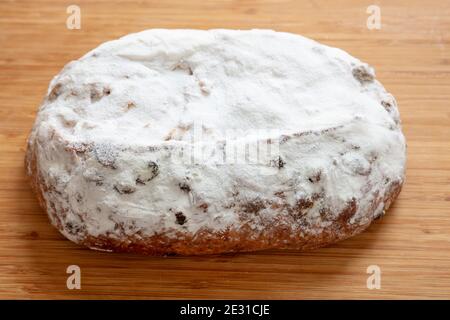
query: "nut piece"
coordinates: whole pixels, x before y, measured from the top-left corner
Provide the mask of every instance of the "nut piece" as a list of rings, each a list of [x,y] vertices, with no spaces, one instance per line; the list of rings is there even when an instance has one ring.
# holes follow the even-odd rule
[[[130,194],[136,191],[136,188],[133,186],[127,184],[121,183],[119,183],[114,186],[114,190],[121,194]]]
[[[140,184],[145,185],[147,181],[148,182],[155,178],[159,173],[159,166],[154,161],[150,161],[147,166],[147,167],[143,172],[139,173],[137,178],[136,179],[136,184]]]
[[[366,82],[371,82],[374,80],[374,76],[372,71],[370,70],[368,66],[362,65],[359,66],[354,68],[352,71],[353,76],[362,84]]]

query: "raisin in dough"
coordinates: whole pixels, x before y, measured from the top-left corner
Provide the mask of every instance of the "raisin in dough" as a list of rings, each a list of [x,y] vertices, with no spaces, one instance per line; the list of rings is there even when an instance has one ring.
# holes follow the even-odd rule
[[[27,170],[41,205],[47,212],[53,225],[68,239],[94,249],[110,251],[135,252],[154,255],[177,254],[203,254],[279,248],[309,249],[326,245],[351,236],[367,228],[373,220],[382,216],[399,193],[404,180],[405,162],[405,144],[395,100],[375,78],[373,69],[340,49],[332,48],[297,35],[266,30],[235,31],[231,30],[158,30],[145,31],[102,44],[78,60],[70,62],[51,82],[29,138],[26,161]],[[278,156],[262,165],[225,163],[210,161],[175,161],[173,156],[181,145],[190,146],[195,143],[222,148],[235,142],[225,131],[242,130],[262,130],[279,133],[266,137],[267,142],[279,147]],[[194,123],[202,123],[201,139],[191,140]],[[242,134],[239,141],[256,139],[252,134]]]

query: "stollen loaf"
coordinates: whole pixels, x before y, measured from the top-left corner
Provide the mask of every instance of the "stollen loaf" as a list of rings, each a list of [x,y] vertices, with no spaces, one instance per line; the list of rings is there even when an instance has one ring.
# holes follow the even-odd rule
[[[310,249],[327,245],[359,233],[384,214],[400,192],[405,176],[406,146],[395,99],[376,79],[373,68],[339,49],[326,46],[298,35],[268,30],[174,30],[152,29],[104,43],[78,60],[68,63],[51,82],[29,137],[25,161],[27,172],[40,203],[57,229],[71,241],[98,250],[141,253],[152,255],[191,255],[247,251],[275,248]]]

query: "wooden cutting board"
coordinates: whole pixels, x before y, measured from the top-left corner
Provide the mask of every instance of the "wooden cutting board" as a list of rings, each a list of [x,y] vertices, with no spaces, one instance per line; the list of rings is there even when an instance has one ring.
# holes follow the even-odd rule
[[[381,11],[381,29],[368,30],[366,22],[370,15],[366,10],[372,1],[298,1],[294,0],[190,1],[95,1],[13,0],[0,3],[0,298],[261,298],[265,299],[342,298],[450,298],[450,2],[441,0],[429,1],[375,1]],[[375,67],[379,79],[398,100],[408,147],[407,181],[399,198],[387,215],[361,235],[327,248],[305,253],[290,251],[270,251],[247,254],[194,257],[157,258],[132,255],[99,253],[82,248],[64,239],[49,223],[31,191],[26,179],[23,164],[26,139],[38,107],[50,80],[69,60],[76,59],[102,42],[133,32],[155,27],[180,28],[269,28],[301,34],[329,45],[340,47]],[[67,7],[74,2],[81,8],[81,30],[66,29]],[[78,265],[81,269],[81,290],[69,290],[66,286],[68,265]],[[370,265],[378,265],[381,271],[381,288],[369,290],[366,284],[369,275],[365,272]]]

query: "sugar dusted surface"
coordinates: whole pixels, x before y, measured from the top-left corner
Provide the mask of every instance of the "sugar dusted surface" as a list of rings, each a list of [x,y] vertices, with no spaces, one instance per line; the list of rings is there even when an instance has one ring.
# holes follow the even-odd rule
[[[287,219],[298,234],[317,234],[335,222],[350,204],[355,204],[355,210],[346,223],[364,226],[383,213],[388,204],[380,202],[393,185],[403,183],[405,166],[405,144],[395,100],[376,79],[372,68],[339,49],[328,47],[301,36],[267,30],[236,31],[228,30],[149,30],[105,43],[65,67],[52,81],[29,140],[28,152],[36,155],[37,170],[43,186],[46,205],[53,223],[71,240],[78,242],[88,236],[107,236],[116,239],[132,236],[145,237],[160,233],[172,238],[184,234],[193,235],[201,231],[239,230],[243,225],[253,230],[255,237],[269,225]],[[174,161],[173,150],[181,145],[192,146],[194,123],[201,123],[203,130],[199,143],[215,145],[229,142],[226,130],[279,130],[279,135],[267,137],[278,144],[283,166],[272,165],[277,158],[263,165],[240,164],[192,163]],[[243,139],[253,140],[253,135],[243,133]]]

